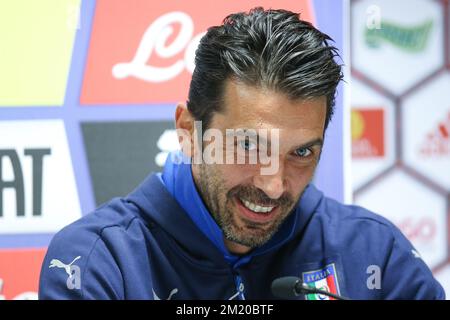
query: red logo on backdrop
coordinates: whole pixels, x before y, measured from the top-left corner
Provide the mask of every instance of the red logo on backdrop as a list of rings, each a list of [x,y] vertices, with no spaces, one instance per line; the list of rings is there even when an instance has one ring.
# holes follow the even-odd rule
[[[233,12],[246,11],[257,6],[268,8],[282,8],[301,13],[301,19],[312,21],[312,7],[309,0],[296,1],[284,0],[248,0],[243,3],[239,1],[159,1],[137,0],[130,1],[116,0],[97,0],[96,9],[81,96],[81,104],[135,104],[185,101],[187,96],[189,83],[194,66],[194,55],[200,39],[209,26],[221,24],[224,17]]]
[[[425,139],[420,148],[420,154],[425,157],[433,157],[450,156],[450,112],[449,112],[446,119],[440,121],[432,132],[428,133]]]
[[[419,219],[407,218],[396,224],[402,232],[410,241],[415,242],[419,242],[422,244],[427,244],[432,242],[436,238],[437,228],[436,221],[431,218],[427,217],[423,217]]]
[[[0,250],[0,300],[5,299],[16,299],[20,300],[29,299],[37,299],[38,286],[41,267],[46,251],[46,249],[25,249],[9,250]]]
[[[384,110],[380,108],[374,109],[358,109],[360,108],[352,110],[351,121],[352,129],[352,158],[367,158],[382,157],[385,155],[384,138]]]

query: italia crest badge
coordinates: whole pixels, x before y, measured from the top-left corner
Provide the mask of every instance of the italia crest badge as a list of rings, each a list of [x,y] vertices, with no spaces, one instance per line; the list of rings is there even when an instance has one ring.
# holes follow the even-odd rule
[[[335,265],[336,264],[332,263],[321,269],[305,272],[302,273],[302,279],[304,283],[311,287],[327,291],[336,294],[340,295],[339,285],[336,270]],[[305,296],[305,300],[334,300],[334,298],[319,294],[309,294]]]

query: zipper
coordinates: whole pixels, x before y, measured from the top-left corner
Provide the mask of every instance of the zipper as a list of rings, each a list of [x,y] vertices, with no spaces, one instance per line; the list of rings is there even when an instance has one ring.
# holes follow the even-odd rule
[[[235,284],[237,291],[236,295],[234,296],[237,296],[239,300],[245,300],[245,297],[244,292],[245,288],[244,284],[240,275],[236,275],[235,278]]]
[[[235,287],[237,292],[227,300],[232,300],[236,299],[241,300],[245,300],[245,296],[244,293],[245,287],[242,281],[242,278],[238,275],[234,275]]]

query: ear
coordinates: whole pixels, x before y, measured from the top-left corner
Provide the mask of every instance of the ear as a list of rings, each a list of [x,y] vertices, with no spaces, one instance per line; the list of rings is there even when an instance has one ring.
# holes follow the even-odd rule
[[[192,115],[188,109],[185,103],[178,103],[175,113],[175,125],[177,133],[180,146],[182,151],[187,157],[192,158],[194,154],[194,130],[195,126],[194,119]]]

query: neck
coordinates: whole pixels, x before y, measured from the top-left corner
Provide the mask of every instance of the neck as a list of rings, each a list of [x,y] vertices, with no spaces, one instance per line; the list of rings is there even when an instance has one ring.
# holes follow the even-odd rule
[[[230,240],[224,238],[224,243],[229,252],[236,255],[244,255],[250,252],[251,250],[251,248],[237,243]]]

